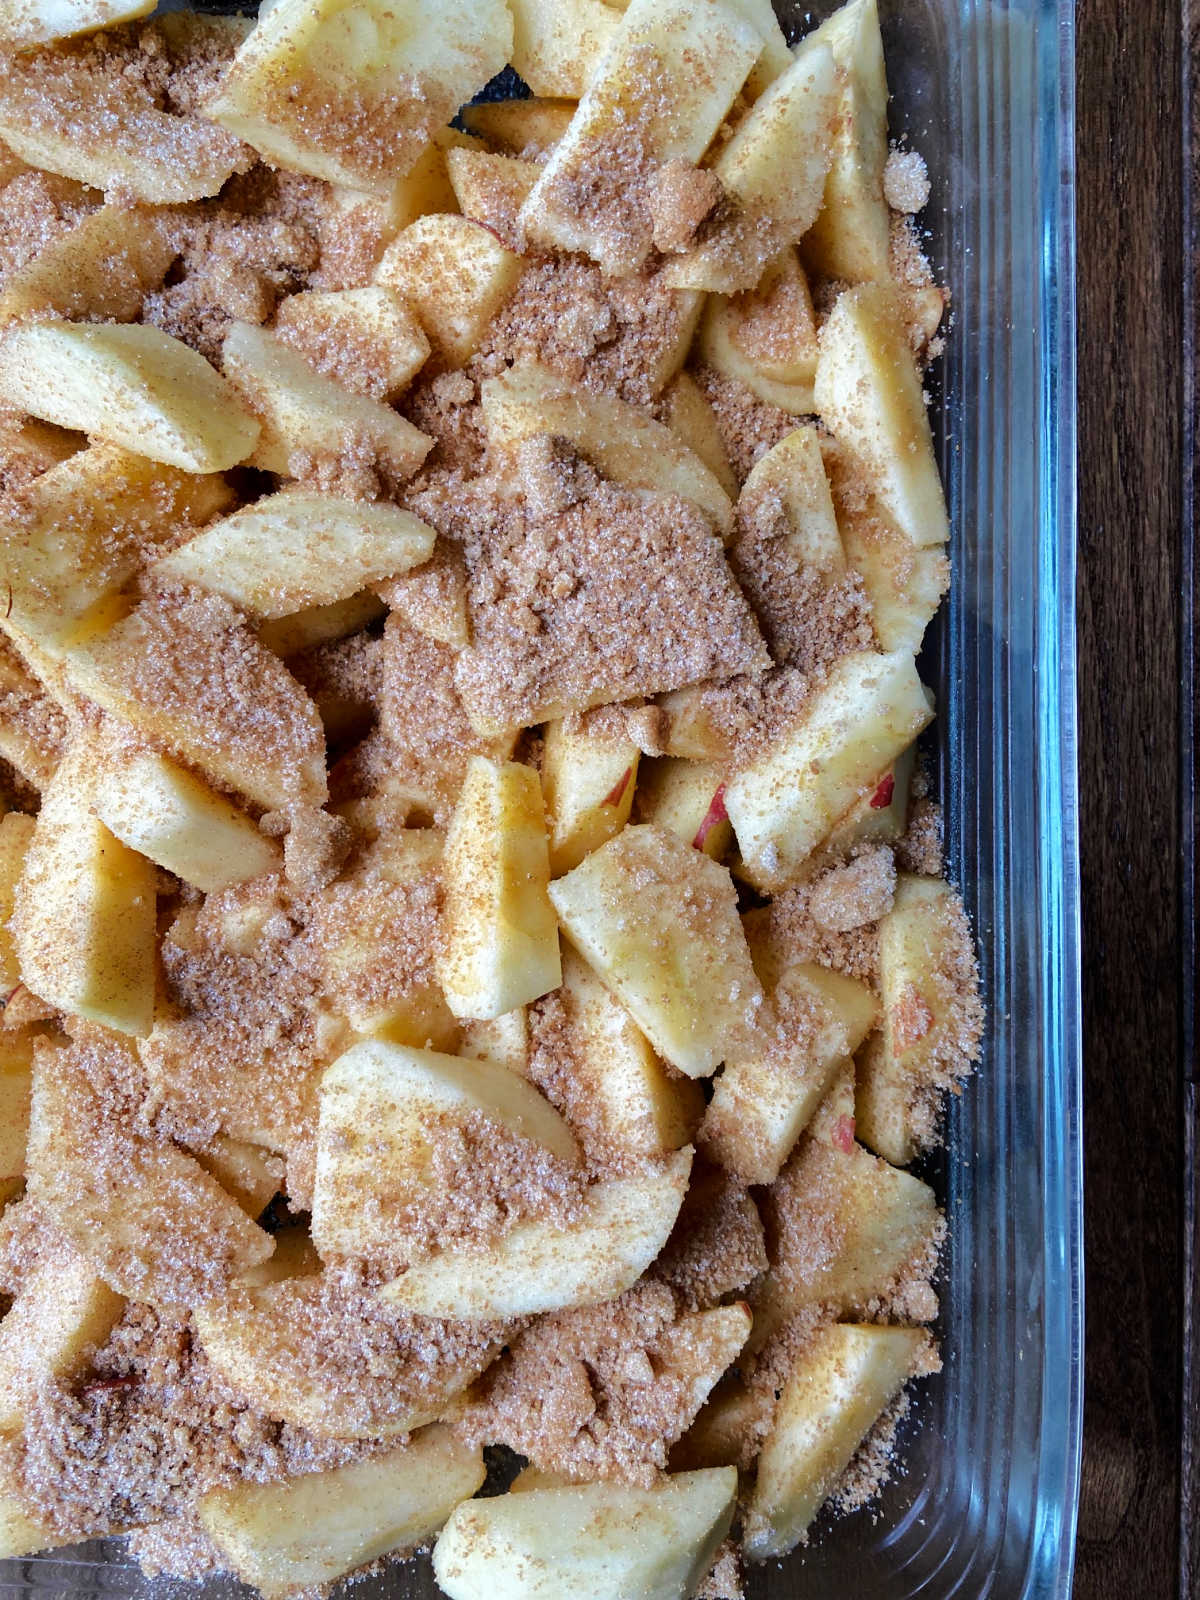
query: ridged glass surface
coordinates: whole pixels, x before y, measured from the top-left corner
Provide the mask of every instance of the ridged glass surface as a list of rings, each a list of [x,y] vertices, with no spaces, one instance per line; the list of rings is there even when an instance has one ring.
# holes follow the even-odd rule
[[[905,1470],[874,1509],[820,1526],[810,1548],[751,1576],[752,1600],[950,1600],[1066,1600],[1070,1593],[1080,1433],[1082,1299],[1074,642],[1073,3],[1060,0],[881,0],[893,98],[892,129],[908,133],[931,167],[931,256],[953,299],[953,328],[933,404],[954,528],[952,597],[921,664],[940,701],[935,733],[952,875],[962,888],[977,931],[989,1018],[983,1067],[950,1112],[948,1150],[929,1175],[944,1198],[951,1225],[942,1290],[943,1375],[922,1385],[902,1442]],[[46,1558],[0,1563],[0,1593],[45,1596],[197,1596],[193,1585],[144,1581],[112,1545],[113,1561]],[[425,1569],[354,1587],[361,1600],[430,1600],[438,1593]],[[829,1],[780,7],[796,34],[835,8]],[[236,1583],[208,1584],[205,1597],[245,1594]],[[102,1557],[106,1546],[88,1546],[76,1554]]]

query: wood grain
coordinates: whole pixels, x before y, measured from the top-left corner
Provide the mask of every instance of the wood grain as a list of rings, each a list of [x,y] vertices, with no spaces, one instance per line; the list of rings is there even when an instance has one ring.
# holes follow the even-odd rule
[[[1180,1063],[1182,902],[1179,872],[1182,315],[1183,309],[1181,13],[1179,0],[1080,0],[1077,17],[1079,226],[1081,823],[1084,914],[1085,1116],[1087,1314],[1085,1436],[1076,1593],[1079,1600],[1135,1595],[1149,1600],[1196,1592],[1181,1565],[1181,1485],[1184,1093]]]

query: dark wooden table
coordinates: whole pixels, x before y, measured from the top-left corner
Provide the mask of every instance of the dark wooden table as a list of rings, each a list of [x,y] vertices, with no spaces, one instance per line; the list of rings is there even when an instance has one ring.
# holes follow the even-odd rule
[[[1088,1304],[1084,1465],[1076,1594],[1083,1600],[1200,1596],[1200,1472],[1188,1455],[1186,1417],[1200,1419],[1200,1381],[1186,1359],[1188,1317],[1200,1311],[1200,1272],[1185,1260],[1194,1188],[1187,1162],[1197,1111],[1188,1069],[1189,909],[1181,846],[1193,822],[1186,805],[1190,674],[1188,511],[1196,481],[1187,418],[1195,416],[1196,395],[1188,370],[1195,347],[1195,237],[1184,153],[1200,114],[1195,64],[1200,52],[1200,0],[1078,0],[1078,66],[1081,758],[1085,953],[1085,1121]]]

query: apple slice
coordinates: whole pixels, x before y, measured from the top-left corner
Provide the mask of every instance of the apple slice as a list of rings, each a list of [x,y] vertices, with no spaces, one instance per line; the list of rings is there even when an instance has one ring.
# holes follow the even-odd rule
[[[664,267],[665,279],[674,286],[729,294],[755,286],[770,258],[782,248],[795,244],[810,229],[820,210],[831,159],[831,142],[839,99],[837,66],[831,48],[817,32],[799,44],[789,65],[754,102],[712,165],[732,205],[706,229],[699,244]]]
[[[599,1118],[604,1136],[622,1149],[647,1158],[666,1154],[688,1143],[703,1111],[703,1099],[698,1087],[685,1079],[669,1076],[642,1032],[585,963],[570,949],[564,952],[561,998],[568,1030],[572,1092],[587,1109],[588,1120]]]
[[[232,1277],[268,1258],[274,1242],[196,1161],[168,1139],[141,1132],[136,1121],[137,1100],[129,1091],[140,1080],[139,1064],[131,1046],[117,1035],[99,1028],[64,1049],[40,1043],[35,1054],[28,1157],[28,1193],[111,1288],[136,1300],[196,1307],[221,1296]]]
[[[195,1153],[198,1162],[242,1208],[252,1220],[258,1220],[272,1199],[284,1189],[284,1165],[277,1155],[262,1146],[221,1133],[216,1135],[203,1149]],[[279,1257],[282,1234],[276,1234],[276,1253],[255,1270],[260,1271]],[[313,1271],[319,1266],[314,1254]]]
[[[20,981],[20,970],[15,942],[10,924],[15,908],[18,887],[29,848],[37,826],[34,818],[18,812],[9,812],[0,819],[0,996],[7,999]]]
[[[559,876],[577,866],[582,859],[620,831],[630,816],[638,770],[639,750],[631,741],[592,733],[576,719],[556,719],[545,726],[541,775],[550,825],[550,856],[552,876]]]
[[[725,803],[742,855],[742,870],[756,889],[774,893],[796,880],[810,854],[838,820],[931,720],[933,712],[911,656],[902,652],[884,655],[865,652],[842,657],[807,704],[798,722],[765,752],[734,775],[726,784]]]
[[[579,1154],[568,1126],[535,1087],[503,1065],[401,1046],[376,1039],[362,1040],[326,1069],[321,1084],[312,1232],[323,1259],[342,1256],[395,1263],[406,1261],[405,1221],[430,1183],[430,1152],[445,1127],[455,1127],[480,1116],[508,1134],[536,1147],[530,1158],[547,1151],[560,1162],[574,1165]]]
[[[478,347],[487,325],[514,290],[526,264],[521,257],[501,244],[489,229],[465,216],[438,214],[419,218],[391,242],[375,272],[376,281],[404,298],[415,311],[435,352],[452,365],[464,364]]]
[[[446,840],[444,875],[443,949],[437,966],[448,1005],[456,1016],[482,1019],[499,1016],[559,986],[561,973],[557,927],[547,891],[550,877],[549,848],[540,781],[532,768],[475,755],[470,761]]]
[[[767,262],[756,285],[741,293],[709,296],[698,336],[698,351],[706,365],[744,385],[762,402],[799,417],[814,411],[814,383],[819,351],[816,321],[808,284],[795,249],[790,246]]]
[[[273,326],[275,333],[296,349],[322,373],[353,391],[390,402],[398,399],[430,355],[430,345],[411,309],[398,295],[378,284],[337,291],[307,291],[287,296],[279,306]]]
[[[841,1064],[858,1048],[875,1023],[878,1011],[874,994],[864,984],[809,962],[790,969],[772,995],[778,1031],[761,1053],[731,1061],[716,1081],[698,1141],[707,1154],[747,1184],[773,1184],[797,1140],[815,1114]]]
[[[887,156],[887,113],[888,91],[876,0],[850,0],[810,37],[831,49],[838,69],[840,94],[832,130],[832,160],[826,181],[822,209],[804,241],[805,256],[820,277],[848,282],[887,281],[890,275],[889,214],[883,192],[883,174]]]
[[[448,153],[447,166],[459,210],[467,217],[489,229],[506,247],[517,248],[520,242],[517,220],[521,207],[540,175],[540,166],[535,162],[497,153],[478,147],[454,149]],[[609,9],[599,0],[595,1],[603,9]]]
[[[94,1348],[104,1343],[124,1310],[125,1301],[97,1276],[94,1267],[81,1258],[62,1260],[52,1257],[38,1264],[23,1282],[0,1326],[0,1432],[20,1431],[40,1387],[48,1380],[69,1381],[83,1369]]]
[[[259,436],[258,425],[234,389],[194,349],[148,325],[44,322],[11,326],[0,340],[0,398],[42,419],[110,441],[148,457],[195,473],[220,472],[249,458]]]
[[[463,1026],[460,1054],[468,1058],[499,1063],[523,1077],[528,1076],[529,1056],[529,1028],[526,1008],[522,1006],[496,1018],[468,1020]]]
[[[151,0],[35,0],[30,4],[13,8],[0,25],[0,36],[5,44],[22,48],[69,38],[125,23],[147,15],[155,8]]]
[[[658,824],[716,861],[721,861],[732,843],[732,830],[724,806],[723,773],[715,763],[662,757],[645,762],[640,769],[637,793],[638,816],[641,821]]]
[[[698,162],[715,134],[767,41],[736,4],[713,0],[701,12],[685,0],[632,0],[568,127],[554,149],[520,216],[527,238],[543,247],[592,255],[614,277],[634,273],[652,249],[653,229],[650,176],[668,161]]]
[[[670,427],[690,450],[712,471],[726,494],[731,500],[737,498],[738,486],[715,413],[704,392],[689,373],[685,371],[677,375],[664,394],[664,417]]]
[[[262,834],[250,818],[174,762],[146,750],[107,765],[94,793],[94,812],[119,841],[206,893],[276,870],[281,856],[277,845]]]
[[[771,1430],[759,1458],[755,1484],[746,1510],[745,1551],[751,1559],[763,1561],[784,1556],[801,1540],[869,1430],[916,1369],[929,1341],[924,1330],[900,1327],[834,1324],[821,1329],[806,1346],[784,1389]]]
[[[661,826],[644,824],[628,828],[550,887],[550,896],[569,939],[627,1009],[661,1055],[690,1077],[708,1076],[722,1060],[744,1050],[752,1036],[762,998],[738,917],[735,890],[726,870]]]
[[[663,494],[676,494],[700,506],[724,533],[732,527],[732,504],[714,473],[668,428],[637,407],[615,397],[580,389],[535,363],[526,363],[481,383],[481,399],[490,446],[503,450],[534,434],[562,436],[614,481]]]
[[[389,503],[352,500],[302,489],[285,489],[256,501],[204,530],[154,565],[154,575],[167,581],[190,583],[223,595],[253,617],[276,618],[310,607],[345,600],[372,583],[404,572],[428,559],[434,547],[435,531],[409,512]]]
[[[661,1251],[671,1231],[687,1189],[693,1151],[689,1147],[630,1176],[598,1182],[587,1191],[580,1213],[570,1224],[539,1219],[521,1221],[487,1248],[447,1249],[414,1264],[380,1291],[384,1300],[423,1315],[477,1321],[533,1315],[611,1300],[632,1286]]]
[[[351,9],[335,0],[277,0],[259,19],[205,110],[213,120],[252,145],[271,163],[354,189],[383,194],[416,163],[430,138],[505,65],[512,51],[512,20],[503,0],[467,0],[452,13],[430,0],[410,0],[386,5],[370,0]]]
[[[584,93],[621,23],[619,11],[600,0],[510,0],[514,29],[511,64],[535,96],[562,96],[577,98]]]
[[[199,1523],[238,1576],[270,1600],[325,1586],[388,1553],[415,1549],[434,1536],[457,1504],[475,1494],[486,1476],[481,1450],[463,1445],[448,1428],[434,1427],[387,1454],[271,1484],[259,1484],[249,1480],[201,1495],[196,1507]]]
[[[460,114],[463,126],[490,150],[532,162],[544,157],[561,138],[572,121],[578,103],[573,99],[536,97],[479,103],[462,107]]]
[[[758,460],[747,478],[738,503],[739,517],[750,523],[761,507],[781,506],[789,531],[786,543],[794,561],[836,578],[847,566],[828,480],[824,469],[817,430],[812,425],[797,426]]]
[[[26,264],[6,277],[0,300],[0,325],[25,318],[55,316],[67,319],[131,321],[140,313],[145,292],[160,285],[178,249],[162,216],[146,208],[102,207],[84,217],[69,231],[53,239]]]
[[[823,858],[827,860],[845,858],[858,845],[876,842],[894,842],[902,837],[907,825],[910,787],[917,754],[915,746],[911,746],[897,757],[877,779],[866,793],[856,800],[830,832],[824,844],[812,859],[814,866]]]
[[[631,1600],[688,1600],[731,1526],[737,1491],[737,1473],[732,1467],[666,1476],[650,1489],[605,1482],[558,1488],[536,1488],[459,1505],[437,1540],[432,1563],[438,1583],[450,1600]]]
[[[840,295],[822,330],[814,393],[819,413],[841,446],[849,453],[867,485],[897,529],[918,549],[945,543],[949,537],[949,524],[921,383],[892,288],[868,283]]]
[[[349,451],[358,457],[365,452],[389,473],[402,480],[418,470],[433,442],[394,410],[366,396],[354,394],[320,374],[276,336],[247,322],[233,321],[226,337],[221,360],[225,374],[258,418],[262,429],[249,464],[285,476],[300,476],[315,461],[341,461]]]
[[[157,885],[152,864],[116,839],[92,811],[94,755],[87,744],[74,746],[43,795],[42,807],[25,858],[15,898],[15,939],[22,980],[31,991],[56,1008],[132,1035],[149,1033],[154,1007]]]
[[[366,590],[328,604],[311,606],[282,617],[262,622],[257,629],[259,641],[274,654],[286,658],[322,644],[337,642],[385,620],[387,608],[374,591]]]
[[[950,567],[943,547],[932,544],[919,549],[892,522],[876,501],[871,501],[864,509],[842,506],[839,522],[847,564],[861,576],[870,603],[875,636],[882,650],[906,650],[915,656],[919,652],[927,628],[949,587]]]
[[[879,979],[882,1009],[882,1030],[863,1053],[855,1112],[861,1137],[866,1146],[896,1165],[906,1165],[934,1141],[939,1090],[968,1071],[978,1048],[979,1008],[976,994],[977,972],[969,930],[958,894],[943,880],[899,873],[892,908],[879,925]]]
[[[49,1523],[40,1520],[29,1512],[26,1505],[26,1496],[20,1492],[14,1468],[6,1461],[0,1467],[0,1560],[32,1555],[62,1546],[67,1542]]]

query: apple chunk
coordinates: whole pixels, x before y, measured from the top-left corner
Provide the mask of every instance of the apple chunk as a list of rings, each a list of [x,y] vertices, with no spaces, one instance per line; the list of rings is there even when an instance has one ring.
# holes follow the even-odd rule
[[[560,719],[547,724],[544,733],[542,780],[550,823],[550,854],[552,875],[558,876],[578,865],[583,858],[621,830],[631,813],[640,752],[630,740],[591,733],[576,719]]]
[[[391,402],[398,398],[430,355],[430,346],[412,310],[398,295],[378,284],[336,291],[306,291],[287,296],[279,306],[272,329],[322,372],[354,391]],[[439,147],[430,145],[440,161],[443,157]]]
[[[253,617],[274,618],[347,599],[371,583],[403,573],[427,560],[433,550],[435,531],[409,512],[388,503],[359,501],[300,489],[287,489],[261,498],[208,528],[155,564],[155,575],[171,581],[192,583],[225,596]]]
[[[733,1519],[738,1473],[731,1467],[666,1476],[651,1488],[638,1488],[607,1482],[533,1489],[461,1504],[442,1531],[434,1551],[434,1573],[449,1600],[632,1600],[687,1600],[707,1570]]]
[[[259,426],[235,390],[195,350],[149,325],[45,322],[12,326],[0,340],[0,398],[42,419],[106,439],[148,457],[193,472],[219,472],[248,459],[259,436]]]
[[[376,281],[401,296],[413,307],[435,352],[453,365],[461,365],[476,351],[489,322],[513,292],[525,264],[521,257],[501,244],[485,226],[461,215],[434,214],[418,218],[390,244],[375,272]]]
[[[271,1600],[324,1586],[391,1551],[406,1551],[424,1544],[439,1530],[456,1505],[476,1493],[486,1476],[480,1449],[466,1447],[448,1429],[437,1427],[420,1432],[411,1442],[381,1456],[271,1484],[248,1481],[201,1495],[196,1507],[199,1522],[238,1576]]]
[[[758,282],[746,291],[728,296],[713,295],[708,298],[698,336],[698,351],[706,365],[746,386],[760,401],[798,417],[814,411],[814,383],[819,351],[816,321],[808,283],[794,248],[789,247],[767,263]]]
[[[514,22],[512,66],[536,96],[565,96],[576,98],[584,92],[620,24],[619,10],[599,0],[515,0],[509,0]]]
[[[504,0],[465,0],[450,11],[433,0],[403,0],[403,4],[364,0],[350,8],[339,0],[279,0],[261,15],[206,109],[212,119],[256,148],[269,162],[337,184],[384,195],[415,164],[431,137],[506,64],[512,48],[512,21]]]
[[[836,822],[933,718],[929,700],[911,656],[902,652],[884,655],[867,652],[842,657],[806,705],[797,723],[767,750],[734,775],[726,784],[725,803],[742,855],[742,867],[748,880],[761,891],[776,892],[795,880],[809,856]]]
[[[450,1010],[458,1017],[485,1019],[500,1016],[556,988],[562,980],[557,927],[547,891],[550,875],[548,838],[540,782],[534,769],[472,756],[446,839],[444,874],[443,950],[439,962],[439,974]]]
[[[480,1115],[506,1133],[531,1143],[531,1157],[543,1151],[570,1165],[577,1160],[576,1144],[565,1122],[533,1085],[501,1063],[453,1056],[369,1038],[358,1043],[325,1070],[321,1084],[312,1230],[323,1258],[340,1256],[395,1262],[405,1259],[404,1221],[431,1181],[430,1152],[439,1135],[439,1121],[452,1128]]]
[[[155,8],[151,0],[34,0],[28,4],[13,8],[0,25],[0,36],[4,43],[24,47],[64,39],[127,22],[149,14]]]
[[[550,895],[569,939],[627,1009],[661,1055],[690,1077],[708,1076],[720,1062],[748,1046],[762,999],[737,912],[736,893],[727,870],[655,823],[631,826],[550,887]]]
[[[138,316],[146,291],[160,285],[176,253],[176,244],[162,216],[149,209],[105,206],[89,214],[66,233],[52,240],[25,265],[7,276],[0,298],[0,324],[27,317],[52,315],[70,319],[105,318],[130,322]]]
[[[724,805],[723,773],[714,763],[688,760],[677,757],[660,757],[645,763],[639,773],[637,796],[638,819],[662,826],[716,861],[722,860],[732,841],[732,831]]]
[[[824,467],[816,428],[806,424],[791,431],[756,462],[744,484],[738,507],[741,518],[749,520],[764,505],[781,507],[787,524],[786,546],[796,562],[837,578],[847,567],[828,479]]]
[[[598,1182],[588,1190],[578,1216],[568,1224],[538,1219],[521,1221],[491,1245],[482,1248],[446,1249],[409,1267],[380,1291],[385,1300],[423,1315],[468,1320],[504,1319],[594,1304],[615,1298],[635,1283],[666,1243],[686,1193],[692,1158],[690,1146],[632,1175]]]
[[[79,1257],[64,1262],[50,1259],[37,1266],[24,1281],[0,1327],[0,1432],[19,1431],[38,1389],[47,1378],[68,1381],[83,1368],[92,1349],[104,1342],[123,1312],[125,1301],[97,1276],[94,1267]]]
[[[746,1512],[746,1553],[754,1560],[765,1560],[785,1555],[798,1544],[870,1428],[915,1371],[929,1343],[924,1330],[900,1327],[836,1324],[822,1329],[807,1345],[786,1384],[772,1427],[759,1458],[756,1481]]]
[[[920,651],[927,626],[935,616],[950,582],[950,565],[942,545],[915,546],[873,499],[864,506],[851,508],[843,502],[840,508],[839,523],[847,565],[861,576],[871,608],[873,629],[879,646],[886,651],[904,649],[915,655]]]

